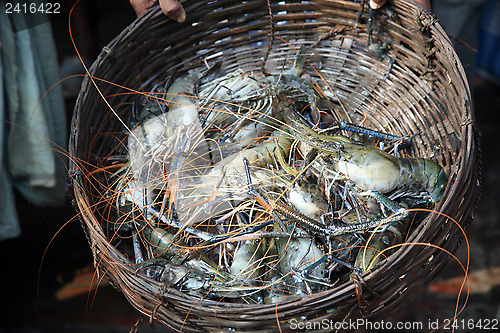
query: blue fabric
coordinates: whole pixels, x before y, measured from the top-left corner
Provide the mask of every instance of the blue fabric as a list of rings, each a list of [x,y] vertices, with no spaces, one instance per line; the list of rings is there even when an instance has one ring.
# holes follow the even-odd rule
[[[0,84],[2,88],[0,96],[0,150],[1,154],[0,189],[2,196],[0,207],[0,240],[17,236],[20,231],[15,206],[13,190],[15,188],[27,199],[38,206],[59,206],[65,203],[66,195],[66,170],[63,152],[67,150],[67,135],[64,103],[60,86],[51,87],[59,81],[58,64],[50,23],[32,24],[30,15],[14,15],[9,18],[0,4]],[[29,25],[30,29],[18,29]]]
[[[0,193],[2,193],[0,203],[0,240],[8,239],[19,236],[21,231],[19,226],[17,213],[15,207],[15,202],[12,181],[9,172],[6,149],[7,127],[8,111],[12,107],[16,108],[18,104],[17,94],[12,94],[7,91],[7,87],[11,84],[15,84],[15,67],[3,64],[11,64],[15,58],[14,51],[14,37],[10,23],[4,10],[0,7],[0,37],[0,132]]]
[[[500,80],[500,0],[488,0],[484,6],[480,27],[480,31],[478,45],[478,49],[477,64],[480,69],[499,80]]]

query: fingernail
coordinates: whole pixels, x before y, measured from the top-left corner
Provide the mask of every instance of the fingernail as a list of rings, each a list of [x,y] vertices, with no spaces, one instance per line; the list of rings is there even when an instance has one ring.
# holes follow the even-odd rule
[[[179,22],[184,22],[186,18],[186,14],[184,9],[181,6],[181,13],[177,15],[177,19],[175,19]]]
[[[168,11],[167,15],[178,22],[184,22],[186,17],[186,15],[185,11],[182,6],[183,5],[178,4],[178,6],[172,10]]]
[[[372,9],[376,9],[375,10],[380,8],[381,6],[382,8],[382,4],[379,4],[375,2],[372,0],[370,0],[370,6]]]

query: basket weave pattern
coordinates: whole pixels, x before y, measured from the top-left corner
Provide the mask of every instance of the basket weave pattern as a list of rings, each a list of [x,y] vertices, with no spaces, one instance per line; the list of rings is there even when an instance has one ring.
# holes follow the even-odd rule
[[[421,244],[403,246],[380,266],[356,281],[350,281],[325,292],[269,305],[247,305],[198,299],[139,275],[127,257],[109,243],[101,222],[107,214],[103,201],[106,180],[95,176],[95,169],[109,166],[108,156],[126,141],[126,133],[119,118],[126,123],[130,116],[131,97],[135,91],[152,91],[155,84],[169,74],[205,68],[204,62],[222,61],[229,71],[239,68],[246,72],[258,71],[269,44],[270,20],[266,1],[256,0],[241,2],[226,0],[205,1],[193,0],[184,4],[188,17],[185,23],[180,24],[167,19],[158,8],[135,21],[106,47],[90,69],[93,80],[86,76],[76,104],[71,133],[70,152],[73,159],[70,173],[77,207],[95,259],[95,265],[127,298],[136,309],[177,331],[190,332],[211,332],[226,328],[249,331],[287,331],[290,319],[305,317],[310,321],[355,319],[361,317],[375,319],[385,316],[440,271],[449,258],[448,253],[420,243],[430,243],[453,252],[460,243],[462,233],[454,223],[442,215],[431,214],[412,233],[407,241]],[[379,13],[376,27],[370,27],[367,3],[348,0],[271,1],[275,36],[265,69],[273,73],[303,45],[311,47],[305,72],[319,79],[316,69],[334,92],[343,119],[356,123],[366,116],[365,126],[398,135],[414,135],[411,155],[432,158],[443,166],[449,176],[449,182],[443,198],[435,209],[453,218],[464,228],[469,224],[477,207],[480,173],[478,139],[465,74],[447,36],[432,14],[404,1],[389,1],[388,8]],[[97,86],[113,110],[103,101]]]

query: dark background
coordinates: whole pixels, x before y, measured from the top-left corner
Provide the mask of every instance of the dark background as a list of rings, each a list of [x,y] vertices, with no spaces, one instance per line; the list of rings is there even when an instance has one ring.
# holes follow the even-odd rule
[[[18,197],[17,201],[22,233],[21,237],[0,243],[0,256],[3,260],[0,277],[3,288],[0,311],[0,332],[128,332],[141,316],[126,300],[123,295],[104,282],[97,290],[89,290],[91,284],[95,286],[98,277],[93,275],[93,260],[90,249],[69,199],[63,208],[38,208]],[[500,318],[500,226],[498,222],[500,190],[500,161],[497,136],[500,122],[500,87],[481,77],[475,77],[474,82],[474,97],[477,120],[481,133],[483,161],[483,195],[477,215],[467,232],[471,250],[470,275],[471,291],[467,305],[458,318],[462,320]],[[127,0],[105,1],[86,0],[78,5],[79,12],[72,16],[72,32],[81,54],[91,63],[105,45],[135,19],[135,13]],[[424,322],[424,329],[429,321],[439,320],[442,325],[446,318],[452,318],[455,310],[457,294],[463,274],[459,265],[452,260],[438,277],[414,296],[388,319],[394,322]],[[67,66],[76,53],[69,36],[68,23],[69,6],[63,1],[62,14],[51,17],[59,57],[62,67],[66,59],[65,76],[82,72],[81,66]],[[79,78],[65,84],[65,99],[69,124],[79,85]],[[140,328],[140,332],[163,331],[159,324],[151,328],[146,317]],[[455,254],[465,263],[467,254],[464,243]]]

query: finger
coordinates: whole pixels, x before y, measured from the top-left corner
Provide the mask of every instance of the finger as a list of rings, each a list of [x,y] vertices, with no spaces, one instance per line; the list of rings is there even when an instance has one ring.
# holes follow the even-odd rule
[[[183,7],[182,6],[177,0],[160,0],[160,8],[161,6],[163,12],[169,17],[179,22],[184,22],[185,18],[186,18],[186,14]]]
[[[370,7],[373,9],[378,9],[384,5],[385,4],[387,0],[370,0]]]

